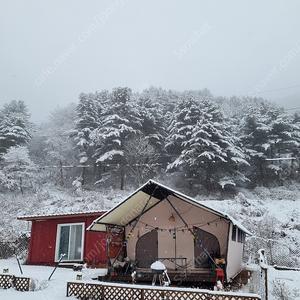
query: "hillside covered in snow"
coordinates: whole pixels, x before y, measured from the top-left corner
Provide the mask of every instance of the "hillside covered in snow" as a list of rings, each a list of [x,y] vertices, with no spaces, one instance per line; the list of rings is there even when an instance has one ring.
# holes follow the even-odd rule
[[[300,209],[299,205],[300,197],[300,185],[295,185],[288,188],[284,187],[279,187],[271,189],[260,187],[251,191],[242,189],[231,199],[217,199],[220,197],[215,194],[215,198],[199,195],[194,198],[212,207],[227,213],[233,217],[246,227],[253,235],[247,238],[250,249],[246,249],[246,258],[253,261],[257,254],[251,250],[256,250],[251,243],[255,243],[259,247],[266,244],[274,243],[283,245],[280,250],[285,258],[284,265],[290,266],[299,264],[297,257],[300,240]],[[2,241],[9,242],[13,242],[18,239],[21,235],[30,231],[30,226],[24,221],[16,220],[20,216],[29,216],[85,212],[108,210],[127,197],[134,190],[122,190],[108,189],[100,191],[87,191],[78,189],[72,192],[66,190],[50,189],[43,189],[36,193],[28,196],[2,195],[0,201],[1,208],[0,215],[0,226]],[[295,257],[290,255],[286,256],[286,251],[290,251],[292,255],[295,252]]]

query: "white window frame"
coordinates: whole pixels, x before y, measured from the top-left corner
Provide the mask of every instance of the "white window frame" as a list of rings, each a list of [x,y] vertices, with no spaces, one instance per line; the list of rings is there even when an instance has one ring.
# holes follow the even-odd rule
[[[75,259],[69,260],[68,257],[65,257],[61,260],[64,261],[81,261],[83,260],[84,248],[84,243],[85,223],[83,222],[79,222],[81,223],[65,223],[57,224],[57,234],[56,239],[55,258],[55,262],[58,262],[59,259],[58,254],[59,256],[60,237],[61,231],[61,227],[67,226],[78,225],[82,225],[82,233],[81,246],[82,252],[81,250],[81,255],[80,259]],[[69,249],[68,253],[70,253],[70,237],[69,240]]]

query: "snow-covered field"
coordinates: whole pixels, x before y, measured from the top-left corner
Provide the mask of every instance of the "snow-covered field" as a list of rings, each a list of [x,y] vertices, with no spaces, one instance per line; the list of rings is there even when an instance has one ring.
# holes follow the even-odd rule
[[[3,271],[3,269],[9,269],[9,274],[17,276],[30,278],[30,292],[23,292],[17,291],[12,288],[4,290],[0,288],[0,299],[3,300],[51,300],[53,299],[58,300],[66,299],[67,281],[75,281],[77,274],[82,274],[82,281],[89,281],[93,278],[97,278],[97,276],[105,274],[106,270],[104,269],[86,269],[81,272],[76,272],[69,268],[57,268],[49,281],[48,279],[55,267],[37,266],[21,265],[23,276],[21,274],[17,261],[13,259],[8,260],[0,260],[0,275]],[[77,299],[74,297],[70,297],[67,299]]]

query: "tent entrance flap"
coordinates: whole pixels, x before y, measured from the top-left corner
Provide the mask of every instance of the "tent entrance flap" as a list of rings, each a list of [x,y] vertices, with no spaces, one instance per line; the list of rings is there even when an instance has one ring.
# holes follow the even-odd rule
[[[140,218],[146,209],[146,208],[148,205],[154,194],[158,188],[158,186],[156,186],[153,191],[145,205],[140,213],[136,219],[134,224],[131,230],[125,239],[125,240],[117,255],[112,263],[112,267],[118,258],[120,254],[126,245],[128,241],[131,237],[134,231],[134,230],[140,219]]]
[[[220,244],[217,238],[212,234],[200,228],[194,226],[193,230],[194,230],[196,237],[205,245],[207,252],[209,252],[211,256],[216,257],[220,257]],[[194,242],[194,247],[195,267],[198,268],[209,268],[211,265],[209,257],[208,257],[203,249],[195,244]]]
[[[156,229],[154,229],[147,233],[139,239],[138,240],[136,246],[136,257],[135,259],[138,263],[137,267],[142,268],[149,268],[152,262],[153,262],[157,259],[158,255],[158,233]],[[151,247],[148,246],[151,245]]]

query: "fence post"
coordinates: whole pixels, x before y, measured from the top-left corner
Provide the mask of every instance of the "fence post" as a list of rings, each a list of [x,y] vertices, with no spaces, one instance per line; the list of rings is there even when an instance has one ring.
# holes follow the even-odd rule
[[[264,270],[265,274],[265,300],[268,300],[268,281],[267,270],[269,269],[265,268]]]
[[[262,300],[268,300],[268,287],[267,268],[267,263],[266,254],[264,249],[260,249],[258,252],[259,256],[259,262],[261,269],[260,284],[260,288],[261,292]]]
[[[104,298],[105,286],[103,285],[101,285],[101,300],[102,300],[106,299]]]
[[[268,270],[266,266],[261,266],[261,280],[260,284],[261,288],[261,292],[262,300],[268,300],[268,281],[267,270]]]

